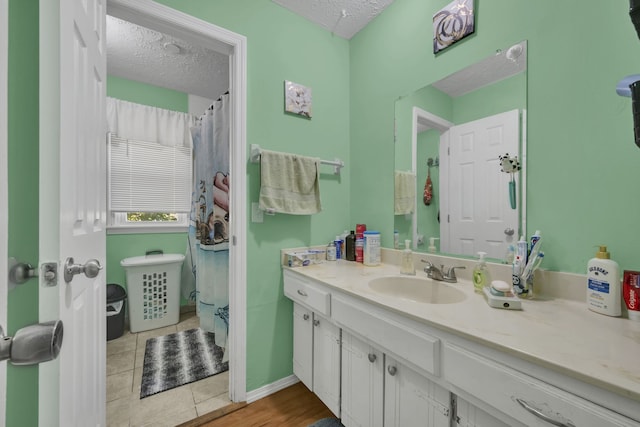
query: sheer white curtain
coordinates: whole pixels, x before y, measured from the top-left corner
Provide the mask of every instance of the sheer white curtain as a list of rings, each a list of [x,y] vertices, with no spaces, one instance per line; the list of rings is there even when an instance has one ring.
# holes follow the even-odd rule
[[[158,108],[107,97],[107,117],[108,131],[114,133],[122,138],[152,142],[167,146],[179,146],[192,147],[190,128],[196,124],[196,117],[190,114]]]

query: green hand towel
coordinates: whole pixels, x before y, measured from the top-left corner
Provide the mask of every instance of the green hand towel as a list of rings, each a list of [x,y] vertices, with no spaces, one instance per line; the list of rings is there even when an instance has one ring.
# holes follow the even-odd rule
[[[313,214],[321,211],[321,206],[319,190],[319,159],[292,154],[269,151],[262,149],[261,154],[261,184],[259,202],[260,209],[270,212],[303,215]]]

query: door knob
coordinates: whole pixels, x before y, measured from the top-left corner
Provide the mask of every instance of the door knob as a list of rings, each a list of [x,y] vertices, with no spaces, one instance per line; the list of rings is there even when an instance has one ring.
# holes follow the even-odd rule
[[[388,372],[391,376],[395,376],[397,372],[397,370],[396,366],[389,365],[388,368]]]
[[[84,273],[87,278],[94,278],[98,275],[100,270],[103,268],[98,260],[94,259],[90,259],[83,265],[74,263],[74,259],[71,257],[67,257],[64,268],[64,278],[67,283],[71,282],[74,276],[78,274]]]
[[[375,362],[377,358],[376,354],[372,353],[369,353],[368,356],[368,360],[372,363],[374,363]]]
[[[504,234],[509,236],[513,236],[515,231],[513,228],[509,227],[508,227],[504,230]]]
[[[8,360],[14,365],[32,365],[37,364],[55,359],[59,354],[63,338],[63,322],[59,320],[32,325],[19,329],[16,333],[14,337],[5,336],[2,328],[0,326],[0,361]]]

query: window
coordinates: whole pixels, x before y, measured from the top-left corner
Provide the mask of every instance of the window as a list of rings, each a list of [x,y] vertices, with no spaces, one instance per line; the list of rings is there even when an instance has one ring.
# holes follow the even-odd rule
[[[191,175],[192,161],[191,148],[180,146],[166,146],[153,142],[124,139],[109,133],[109,169],[108,186],[110,221],[110,232],[135,232],[184,231],[188,224],[188,215],[191,204]]]

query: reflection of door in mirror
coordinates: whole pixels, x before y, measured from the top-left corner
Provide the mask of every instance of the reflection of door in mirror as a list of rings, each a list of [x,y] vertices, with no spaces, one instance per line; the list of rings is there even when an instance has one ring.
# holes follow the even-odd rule
[[[491,258],[503,259],[507,247],[496,244],[498,240],[517,240],[520,233],[524,234],[526,196],[524,192],[525,164],[525,120],[520,121],[519,111],[524,115],[527,102],[526,41],[519,44],[522,54],[516,57],[504,54],[502,49],[490,57],[398,99],[395,106],[396,130],[396,169],[415,171],[417,182],[415,212],[410,216],[395,215],[394,226],[400,233],[400,240],[411,238],[417,251],[426,253],[430,237],[439,237],[443,240],[435,245],[445,254],[471,256],[481,250],[489,253]],[[487,158],[475,160],[471,164],[467,158],[459,161],[459,171],[450,170],[449,152],[443,150],[443,142],[450,137],[449,127],[460,126],[514,110],[517,125],[521,125],[522,133],[515,127],[515,148],[500,147],[496,153],[486,154]],[[518,155],[523,170],[515,175],[517,198],[516,210],[511,209],[509,195],[510,175],[500,172],[499,154]],[[425,182],[429,172],[433,183],[433,201],[428,205],[422,203]],[[427,167],[428,158],[439,159],[439,167]],[[515,215],[515,219],[509,219],[509,227],[502,223],[506,213]],[[505,201],[510,212],[502,212],[497,205]],[[470,143],[469,136],[461,135],[462,144]],[[478,241],[489,241],[489,247],[480,247]],[[450,208],[458,209],[453,213],[457,219],[453,223]],[[505,229],[513,229],[513,235],[505,235]],[[450,176],[455,173],[457,181],[450,182]],[[470,170],[485,170],[484,174],[474,173]],[[497,128],[487,133],[501,134]],[[492,166],[479,167],[488,161]],[[478,221],[480,212],[485,220]]]
[[[510,204],[509,189],[510,174],[501,171],[499,155],[508,154],[518,157],[520,136],[519,127],[519,110],[506,112],[454,126],[449,130],[448,155],[442,165],[449,170],[443,183],[449,187],[441,190],[449,195],[448,206],[442,205],[441,210],[447,214],[447,220],[441,222],[441,252],[468,255],[473,255],[480,251],[486,252],[490,258],[503,258],[509,245],[515,243],[513,234],[505,233],[508,229],[519,230],[519,209],[517,203],[513,209]]]

